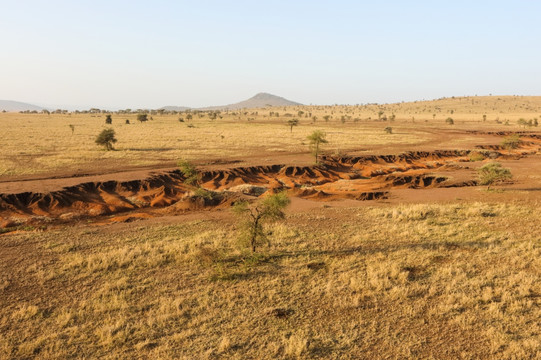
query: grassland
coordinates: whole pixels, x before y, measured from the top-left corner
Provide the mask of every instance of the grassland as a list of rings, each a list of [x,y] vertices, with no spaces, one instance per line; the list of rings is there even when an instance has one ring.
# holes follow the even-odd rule
[[[508,152],[501,162],[513,170],[514,180],[490,191],[476,187],[392,190],[389,199],[364,202],[351,200],[323,202],[294,198],[284,221],[266,225],[272,243],[254,255],[238,245],[238,223],[229,208],[206,210],[158,208],[135,214],[77,218],[22,226],[0,236],[0,359],[104,358],[203,359],[541,359],[541,247],[539,149],[524,156]],[[498,144],[503,138],[468,131],[523,131],[517,120],[540,118],[541,97],[469,97],[400,104],[352,106],[314,106],[222,112],[216,121],[196,114],[188,121],[185,114],[154,115],[147,123],[137,123],[135,114],[111,114],[118,139],[117,151],[106,152],[93,143],[96,135],[105,127],[105,114],[36,114],[0,113],[0,124],[4,131],[0,161],[0,179],[8,182],[23,178],[36,179],[72,173],[104,173],[147,166],[160,167],[172,166],[182,157],[203,164],[222,160],[253,164],[291,162],[312,163],[306,136],[315,129],[326,130],[329,142],[323,149],[328,153],[394,153],[411,150],[472,148],[481,141],[486,145]],[[485,158],[451,164],[461,176],[470,176]],[[301,123],[290,132],[286,121],[297,117]],[[393,134],[385,134],[383,128],[393,126]],[[444,123],[447,117],[454,118],[454,126]]]
[[[306,136],[316,129],[327,131],[329,143],[325,151],[335,153],[357,150],[369,150],[389,144],[415,146],[437,140],[440,127],[450,128],[444,121],[451,116],[454,120],[453,129],[481,130],[523,130],[516,122],[521,118],[528,120],[541,117],[541,97],[469,97],[400,104],[351,106],[301,106],[275,109],[271,108],[221,113],[221,117],[210,121],[208,114],[194,115],[193,119],[187,120],[185,115],[155,115],[146,123],[137,123],[136,114],[113,114],[112,126],[105,125],[105,114],[34,114],[0,113],[0,125],[3,129],[2,150],[0,157],[0,177],[47,174],[61,171],[76,173],[83,173],[93,169],[112,171],[128,167],[161,166],[173,166],[181,158],[204,161],[210,159],[244,159],[254,156],[266,155],[271,158],[285,154],[309,152]],[[97,135],[105,127],[114,127],[118,137],[117,151],[105,151],[93,143]],[[301,124],[291,132],[286,123],[290,118],[298,118]],[[382,129],[392,125],[395,134],[391,138]],[[453,140],[457,146],[469,140],[463,136]],[[177,120],[182,116],[186,121],[182,123]],[[377,121],[386,117],[388,121]],[[74,126],[73,134],[70,125]]]
[[[0,307],[0,352],[3,358],[237,358],[400,358],[407,359],[434,358],[456,359],[503,358],[529,359],[541,356],[540,326],[541,226],[537,220],[539,203],[495,203],[489,202],[408,205],[355,208],[318,208],[309,212],[290,213],[285,223],[272,224],[273,244],[255,257],[238,249],[235,238],[235,223],[227,214],[218,220],[181,221],[176,223],[118,225],[112,228],[87,225],[50,231],[6,235],[0,238],[5,260],[25,252],[24,260],[2,264]]]

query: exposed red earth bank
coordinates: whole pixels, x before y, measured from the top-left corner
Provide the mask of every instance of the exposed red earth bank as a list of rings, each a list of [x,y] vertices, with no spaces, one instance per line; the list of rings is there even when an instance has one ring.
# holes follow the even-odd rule
[[[320,201],[347,199],[362,201],[388,198],[394,190],[405,189],[455,188],[477,186],[476,167],[490,160],[522,160],[539,153],[541,146],[541,134],[522,134],[522,143],[520,148],[510,151],[506,150],[500,145],[479,145],[477,150],[410,151],[395,155],[323,156],[319,165],[307,166],[298,166],[283,164],[211,169],[201,169],[198,184],[201,188],[213,192],[202,194],[184,183],[185,178],[180,170],[161,171],[145,179],[124,181],[118,180],[85,182],[65,187],[60,190],[45,192],[0,193],[0,226],[7,230],[26,224],[76,221],[85,218],[101,217],[116,214],[115,221],[129,221],[139,218],[211,208],[226,208],[240,198],[252,199],[280,191],[287,191],[290,197]],[[473,152],[482,154],[485,160],[472,163],[471,156]],[[477,133],[481,135],[505,136],[510,133]]]

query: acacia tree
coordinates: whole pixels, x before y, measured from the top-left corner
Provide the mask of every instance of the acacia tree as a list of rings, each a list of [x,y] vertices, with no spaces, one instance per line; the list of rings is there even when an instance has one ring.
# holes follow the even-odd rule
[[[485,165],[478,169],[479,179],[479,183],[482,185],[488,185],[487,190],[490,190],[490,186],[495,183],[499,183],[512,178],[512,174],[508,168],[503,168],[501,164],[496,162],[492,162]]]
[[[299,122],[299,120],[297,119],[291,119],[287,121],[287,123],[290,128],[290,132],[292,133],[292,129],[294,126],[298,126]]]
[[[112,144],[117,142],[117,140],[115,137],[115,133],[114,129],[109,128],[111,129],[105,129],[97,136],[96,141],[95,139],[96,144],[101,145],[105,147],[107,151],[111,150],[115,150],[114,149]]]
[[[319,149],[320,144],[328,143],[325,132],[324,132],[320,130],[315,130],[312,134],[307,137],[310,143],[310,147],[311,147],[313,151],[315,156],[315,160],[316,164],[318,163],[318,159]]]
[[[188,185],[194,185],[198,182],[199,177],[198,173],[194,165],[188,161],[184,159],[180,159],[177,164],[179,167],[185,178],[184,183]]]
[[[284,209],[289,205],[290,201],[286,194],[284,192],[268,196],[254,205],[250,205],[247,201],[238,201],[233,207],[233,212],[243,219],[239,239],[242,244],[251,248],[252,253],[256,252],[257,246],[264,243],[269,243],[268,235],[264,230],[263,223],[267,220],[279,220],[285,217]]]

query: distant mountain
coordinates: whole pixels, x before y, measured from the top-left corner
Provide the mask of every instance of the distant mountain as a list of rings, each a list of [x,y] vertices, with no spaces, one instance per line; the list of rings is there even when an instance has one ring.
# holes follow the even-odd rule
[[[4,110],[10,112],[15,112],[28,110],[33,111],[40,111],[45,109],[42,107],[26,103],[14,101],[4,100],[0,100],[0,111]]]
[[[247,100],[232,104],[220,106],[214,106],[198,108],[193,108],[178,106],[165,106],[159,109],[170,111],[183,111],[191,109],[202,110],[233,110],[245,108],[259,108],[271,106],[272,107],[278,107],[289,106],[302,105],[302,104],[285,99],[285,98],[266,93],[259,93]]]
[[[278,107],[289,106],[302,105],[302,104],[288,100],[282,97],[266,93],[259,93],[247,100],[232,104],[220,106],[216,106],[201,108],[201,110],[233,110],[245,108],[259,108],[271,106],[272,107]]]
[[[159,109],[159,110],[174,111],[185,111],[190,109],[189,107],[179,106],[165,106]]]

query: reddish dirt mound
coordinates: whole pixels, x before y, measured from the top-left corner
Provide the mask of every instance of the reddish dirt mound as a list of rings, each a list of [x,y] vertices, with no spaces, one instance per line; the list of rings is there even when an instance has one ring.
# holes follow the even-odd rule
[[[23,217],[31,215],[54,217],[71,212],[78,215],[89,215],[94,216],[147,207],[167,206],[179,200],[179,195],[186,193],[186,188],[183,184],[183,177],[180,172],[174,171],[166,174],[157,175],[147,179],[124,182],[111,181],[92,183],[85,183],[75,186],[67,187],[62,190],[43,194],[37,193],[0,194],[0,214],[9,213],[16,217]]]

